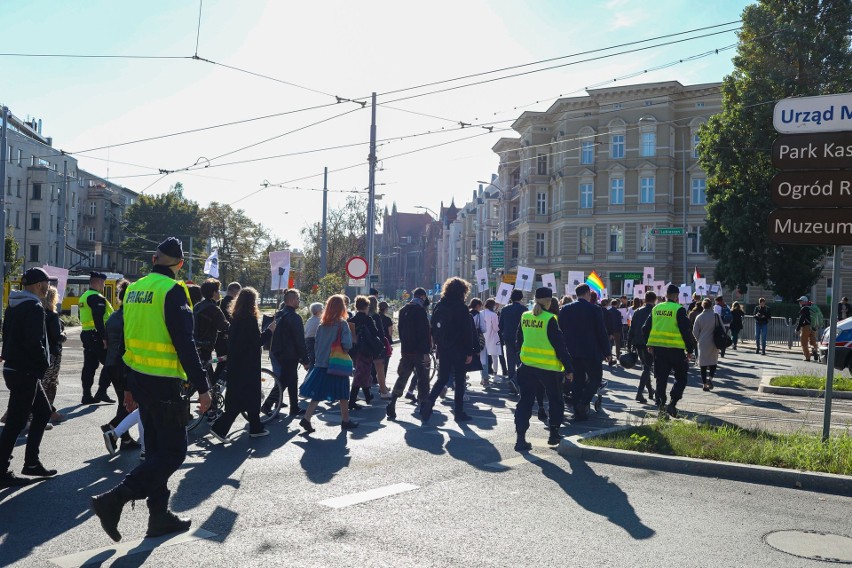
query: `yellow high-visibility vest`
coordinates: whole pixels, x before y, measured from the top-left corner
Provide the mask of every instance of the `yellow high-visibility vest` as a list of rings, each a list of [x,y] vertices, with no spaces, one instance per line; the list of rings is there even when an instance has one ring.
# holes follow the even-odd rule
[[[177,284],[182,287],[189,303],[189,293],[185,284],[158,273],[152,273],[128,286],[123,300],[125,345],[126,349],[123,359],[128,367],[140,373],[156,376],[180,378],[185,381],[187,376],[180,362],[165,323],[164,307],[166,294]]]
[[[552,371],[564,372],[564,367],[558,358],[556,352],[547,335],[547,328],[551,319],[555,317],[552,313],[546,311],[537,316],[530,311],[523,313],[520,324],[523,335],[523,342],[520,353],[521,362],[526,365],[537,368]]]
[[[92,289],[89,289],[79,297],[79,315],[83,331],[87,331],[96,329],[91,308],[88,304],[88,298],[93,295],[99,296],[103,297],[100,293]],[[113,306],[104,298],[105,308],[103,321],[105,324],[109,317],[113,312]]]
[[[652,311],[652,326],[648,341],[648,347],[661,347],[682,349],[686,350],[686,346],[677,324],[677,311],[683,307],[675,302],[668,301],[654,307]]]

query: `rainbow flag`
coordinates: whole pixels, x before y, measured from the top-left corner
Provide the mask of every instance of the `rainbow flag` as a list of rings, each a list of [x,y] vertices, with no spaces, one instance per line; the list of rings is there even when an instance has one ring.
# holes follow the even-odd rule
[[[589,287],[599,295],[600,295],[605,286],[604,282],[600,278],[594,270],[587,278],[585,282]]]

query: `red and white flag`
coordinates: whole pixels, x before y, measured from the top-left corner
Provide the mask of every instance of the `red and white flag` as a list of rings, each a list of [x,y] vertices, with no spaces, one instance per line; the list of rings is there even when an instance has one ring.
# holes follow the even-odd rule
[[[703,278],[702,277],[698,270],[697,266],[696,265],[694,272],[693,279],[694,283],[697,279]]]

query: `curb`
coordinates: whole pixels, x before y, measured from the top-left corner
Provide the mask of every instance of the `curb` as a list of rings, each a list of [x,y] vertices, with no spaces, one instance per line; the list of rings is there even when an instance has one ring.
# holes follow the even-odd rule
[[[758,388],[758,392],[772,394],[820,398],[825,398],[825,391],[823,390],[773,386],[769,383],[773,377],[763,377]],[[832,396],[833,399],[852,399],[852,392],[848,391],[833,391]]]
[[[630,426],[622,426],[599,431],[586,435],[577,435],[562,439],[557,451],[562,456],[579,458],[585,461],[644,469],[754,483],[758,484],[801,489],[844,496],[852,496],[852,476],[802,471],[764,466],[645,453],[618,449],[587,446],[581,443],[583,439],[596,437],[631,428]]]

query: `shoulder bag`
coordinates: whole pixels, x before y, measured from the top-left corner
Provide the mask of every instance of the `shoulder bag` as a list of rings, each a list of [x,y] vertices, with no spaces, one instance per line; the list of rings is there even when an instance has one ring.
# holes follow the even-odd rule
[[[725,349],[731,346],[733,342],[722,323],[721,317],[717,314],[715,314],[715,324],[713,334],[713,341],[716,347],[720,349]]]
[[[327,371],[328,375],[348,377],[353,374],[353,361],[344,349],[342,345],[342,331],[341,324],[339,324],[336,337],[331,346]]]

